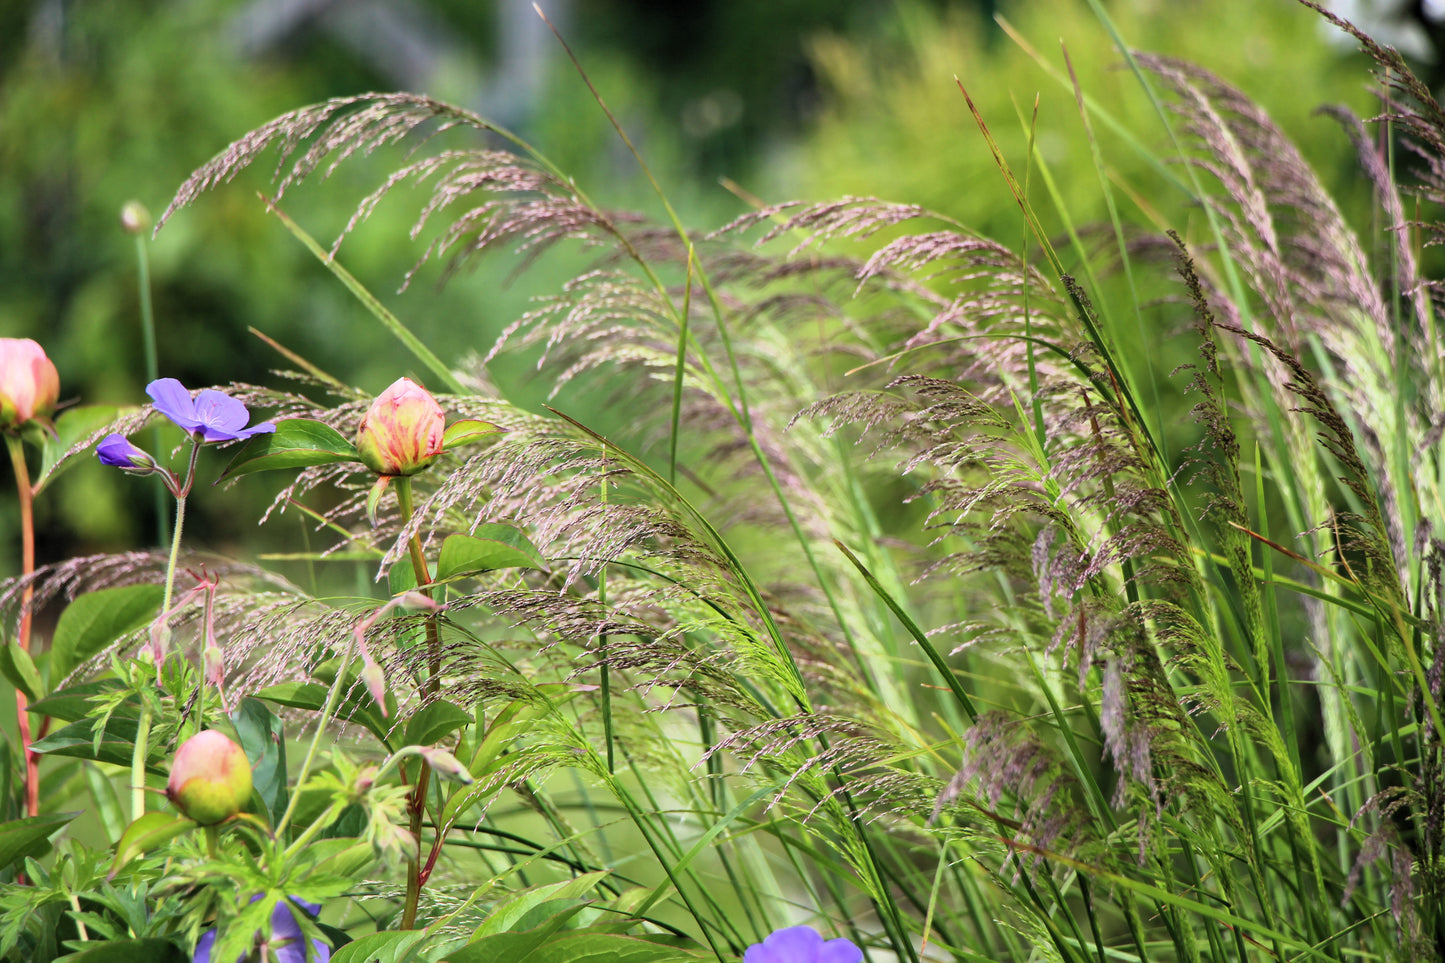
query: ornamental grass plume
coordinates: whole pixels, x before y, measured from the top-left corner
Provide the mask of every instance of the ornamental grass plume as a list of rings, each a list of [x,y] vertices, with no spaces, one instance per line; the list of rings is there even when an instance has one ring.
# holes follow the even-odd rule
[[[47,418],[53,410],[58,399],[59,383],[57,370],[39,344],[31,339],[0,338],[0,429],[17,428],[37,418]]]

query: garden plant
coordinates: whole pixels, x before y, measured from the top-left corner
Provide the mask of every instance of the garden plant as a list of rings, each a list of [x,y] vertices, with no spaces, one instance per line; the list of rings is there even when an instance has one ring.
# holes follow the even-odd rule
[[[19,720],[0,757],[0,959],[538,963],[1401,960],[1445,958],[1445,457],[1445,362],[1429,246],[1445,237],[1445,111],[1397,53],[1320,9],[1376,61],[1380,116],[1331,111],[1373,193],[1376,223],[1353,229],[1304,157],[1246,94],[1199,67],[1117,44],[1116,57],[1154,106],[1156,127],[1127,140],[1188,213],[1178,224],[1115,178],[1093,134],[1115,118],[1063,72],[1057,96],[1076,104],[1111,219],[1079,225],[1060,204],[1034,113],[986,118],[960,81],[957,106],[997,168],[987,186],[1018,229],[1002,240],[910,203],[857,197],[757,207],[715,231],[689,230],[655,181],[662,218],[611,210],[519,136],[463,109],[417,94],[368,94],[302,107],[242,136],[182,184],[156,230],[261,160],[277,172],[260,201],[318,272],[356,296],[356,319],[395,336],[396,381],[374,398],[278,342],[275,381],[194,390],[157,370],[139,407],[57,406],[65,379],[34,340],[0,339],[0,416],[19,493],[22,574],[0,589],[6,636],[0,662]],[[347,238],[375,208],[420,195],[418,268],[450,277],[486,258],[516,257],[519,277],[556,247],[582,250],[588,266],[516,319],[495,344],[425,343],[345,265]],[[97,457],[122,485],[156,485],[172,517],[166,547],[35,564],[34,503],[67,466]],[[299,516],[310,538],[284,559],[226,557],[188,545],[186,507],[266,483],[278,492],[265,521]],[[404,155],[328,249],[285,213],[287,192],[356,156],[400,148]],[[557,389],[550,408],[524,409],[495,389],[488,365],[505,356],[531,362]],[[992,131],[1019,123],[1030,148],[1010,157]]]

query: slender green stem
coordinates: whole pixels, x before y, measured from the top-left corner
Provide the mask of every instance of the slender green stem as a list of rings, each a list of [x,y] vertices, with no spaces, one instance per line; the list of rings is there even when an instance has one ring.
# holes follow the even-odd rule
[[[33,491],[21,438],[7,433],[6,439],[16,479],[21,526],[21,577],[27,579],[33,575],[35,567],[35,549],[33,511]],[[31,751],[31,729],[26,695],[17,687],[15,693],[18,729],[25,766],[26,812],[28,816],[37,816],[39,812],[38,756]],[[28,584],[21,594],[20,606],[21,612],[17,643],[22,651],[29,653],[32,627],[31,603],[34,589]]]
[[[159,379],[158,358],[150,280],[147,242],[143,231],[135,237],[143,349],[148,383]],[[157,520],[157,544],[165,545],[171,537],[169,516],[165,509],[165,493],[157,489],[154,494],[155,509]],[[163,454],[163,445],[160,425],[154,425],[151,430],[151,454],[159,460]]]
[[[194,476],[200,445],[193,439],[185,478],[175,493],[176,512],[159,618],[156,670],[158,674],[168,647],[170,633],[168,621],[183,531],[187,498]],[[151,718],[150,702],[142,698],[142,708],[132,755],[131,769],[132,819],[137,819],[145,813],[146,765]]]
[[[352,636],[338,666],[325,704],[322,709],[310,744],[295,781],[296,790],[290,794],[287,807],[277,824],[274,835],[280,840],[293,815],[301,794],[300,789],[304,784],[314,763],[326,725],[334,715],[346,677],[347,670],[356,647],[355,636]]]

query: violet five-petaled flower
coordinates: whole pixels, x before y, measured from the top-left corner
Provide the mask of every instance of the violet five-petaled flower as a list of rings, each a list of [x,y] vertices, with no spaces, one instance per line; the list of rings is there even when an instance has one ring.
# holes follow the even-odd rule
[[[309,959],[300,927],[292,909],[283,899],[272,911],[270,932],[264,936],[268,952],[264,959],[278,963],[329,963],[332,949],[320,940],[312,939]],[[212,958],[218,930],[210,929],[202,935],[193,954],[192,963],[220,963]],[[320,905],[292,897],[292,901],[314,919],[319,913]],[[244,963],[250,950],[237,958],[237,963]],[[258,931],[257,938],[264,935]],[[252,901],[260,898],[259,893]]]
[[[744,963],[860,963],[863,958],[862,949],[844,937],[825,941],[817,931],[809,926],[796,926],[780,929],[772,933],[761,942],[748,947],[744,955]]]
[[[126,470],[148,472],[155,468],[154,460],[144,451],[133,444],[121,434],[113,433],[106,436],[96,447],[96,452],[101,463]]]
[[[222,392],[211,389],[202,390],[193,398],[188,390],[175,378],[163,378],[152,382],[146,388],[147,393],[154,401],[153,407],[178,426],[196,436],[203,443],[234,441],[248,438],[256,434],[274,432],[275,424],[267,421],[247,428],[250,412],[243,403]]]

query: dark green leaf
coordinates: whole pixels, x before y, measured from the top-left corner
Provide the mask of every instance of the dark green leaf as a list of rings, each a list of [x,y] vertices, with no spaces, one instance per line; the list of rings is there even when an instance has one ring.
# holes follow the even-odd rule
[[[454,534],[446,538],[440,551],[436,579],[441,581],[469,574],[511,568],[544,568],[544,562],[540,553],[520,531],[508,525],[493,523],[479,526],[473,535]]]
[[[222,474],[222,478],[260,471],[301,468],[348,461],[359,462],[359,457],[353,445],[334,429],[320,422],[308,419],[294,418],[277,421],[275,433],[255,435],[238,451]]]
[[[261,799],[274,827],[286,808],[288,801],[287,776],[284,727],[280,719],[257,699],[245,697],[231,715],[231,720],[236,730],[240,743],[252,767],[254,791]]]
[[[412,716],[406,729],[406,742],[415,745],[432,745],[460,727],[470,724],[474,719],[471,714],[444,700],[439,700],[428,704]]]
[[[112,716],[108,721],[101,739],[96,743],[94,723],[87,718],[68,725],[33,744],[32,749],[35,753],[74,757],[88,760],[105,762],[126,767],[130,766],[138,724],[135,719]],[[159,758],[153,744],[150,759]],[[159,771],[153,763],[148,762],[148,768]]]
[[[79,812],[73,812],[22,818],[0,824],[0,868],[6,868],[22,858],[42,855],[49,848],[48,837],[78,816]]]
[[[355,682],[354,673],[351,682],[342,682],[348,693],[338,700],[337,717],[360,723],[389,746],[389,726],[364,686]],[[276,685],[256,693],[256,697],[282,705],[315,711],[324,707],[328,694],[328,686],[309,682],[289,682]]]
[[[14,641],[0,647],[0,676],[24,693],[28,702],[34,702],[45,689],[35,665],[28,652],[23,649]]]
[[[31,705],[30,711],[68,722],[74,722],[86,717],[95,706],[92,696],[109,693],[122,685],[117,679],[102,679],[71,686],[53,693]],[[133,696],[116,711],[118,716],[124,717],[138,711],[138,700]]]
[[[104,589],[79,596],[61,614],[52,640],[50,652],[50,676],[53,683],[65,678],[75,667],[125,634],[147,624],[157,616],[164,593],[163,586],[143,584]]]

